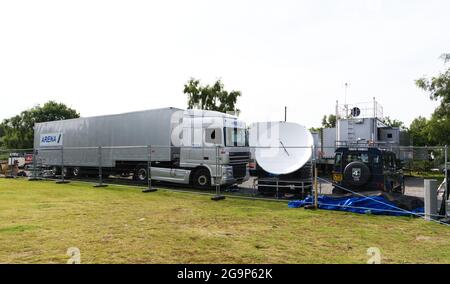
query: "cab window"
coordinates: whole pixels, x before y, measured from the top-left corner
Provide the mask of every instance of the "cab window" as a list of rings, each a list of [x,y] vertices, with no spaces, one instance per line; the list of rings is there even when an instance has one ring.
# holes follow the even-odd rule
[[[347,163],[356,162],[354,161],[362,162],[368,164],[369,162],[369,155],[366,153],[351,153],[347,155],[346,159],[346,163]]]
[[[377,170],[381,168],[382,168],[382,157],[379,155],[375,155],[377,154],[373,155],[372,154],[371,159],[372,169]]]
[[[206,129],[205,132],[205,142],[208,143],[218,145],[222,144],[222,135],[221,129]]]
[[[248,146],[247,133],[246,129],[234,128],[226,128],[224,129],[225,139],[225,146],[230,147],[241,147]]]
[[[335,156],[335,166],[337,167],[341,167],[342,157],[342,153],[337,153]]]

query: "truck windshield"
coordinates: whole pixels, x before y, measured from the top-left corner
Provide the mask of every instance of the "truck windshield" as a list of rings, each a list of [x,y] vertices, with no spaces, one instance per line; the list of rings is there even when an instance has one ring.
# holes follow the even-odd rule
[[[247,133],[245,129],[239,128],[224,128],[225,136],[225,146],[230,147],[243,147],[248,146]]]

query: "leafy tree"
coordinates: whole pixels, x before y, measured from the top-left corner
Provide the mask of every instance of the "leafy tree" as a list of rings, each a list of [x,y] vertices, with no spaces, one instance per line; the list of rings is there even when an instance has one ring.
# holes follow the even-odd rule
[[[204,86],[201,85],[199,80],[192,78],[184,85],[184,94],[188,95],[188,109],[198,108],[204,110],[211,110],[215,111],[224,112],[232,111],[239,112],[236,108],[237,99],[241,96],[241,91],[233,91],[229,92],[224,89],[224,86],[221,80],[217,80],[212,86],[208,85]]]
[[[313,133],[314,132],[319,132],[324,128],[320,127],[313,127],[309,128],[309,131]]]
[[[449,111],[450,97],[450,67],[445,72],[441,73],[434,77],[428,78],[424,77],[420,79],[416,80],[416,85],[420,88],[430,93],[430,99],[438,101],[440,99],[441,104],[437,110],[437,113],[440,114],[448,115]],[[450,62],[450,54],[443,54],[441,57],[444,61],[446,63]]]
[[[428,129],[429,135],[430,145],[435,146],[439,146],[450,145],[450,135],[449,137],[450,129],[450,116],[446,115],[445,117],[438,114],[439,110],[436,110],[429,121]]]
[[[384,124],[385,124],[390,127],[397,127],[403,130],[406,130],[406,125],[405,127],[404,122],[394,119],[389,118],[391,117],[385,117],[384,120]]]
[[[418,118],[414,119],[409,128],[409,134],[413,141],[413,145],[418,146],[429,146],[433,144],[435,144],[431,142],[430,126],[430,123],[428,119],[419,116]]]
[[[2,124],[0,124],[0,147],[4,146],[3,145],[3,137],[5,132],[4,125]]]
[[[446,145],[450,144],[450,135],[448,135],[450,128],[450,67],[445,72],[441,73],[436,76],[429,78],[426,77],[416,80],[416,85],[420,88],[428,92],[430,96],[430,99],[435,100],[440,102],[440,104],[434,112],[431,118],[428,122],[428,129],[429,141],[436,145]],[[446,63],[450,62],[450,54],[443,54],[441,57],[444,61]]]
[[[325,115],[322,120],[322,127],[325,128],[332,128],[336,127],[336,123],[337,119],[336,120],[336,115],[330,114],[329,116]]]
[[[33,128],[35,123],[67,119],[78,118],[79,114],[74,109],[68,108],[65,104],[49,101],[42,106],[38,106],[24,111],[20,114],[8,119],[5,119],[1,124],[4,131],[3,144],[4,147],[12,149],[31,148],[33,147],[34,128]]]

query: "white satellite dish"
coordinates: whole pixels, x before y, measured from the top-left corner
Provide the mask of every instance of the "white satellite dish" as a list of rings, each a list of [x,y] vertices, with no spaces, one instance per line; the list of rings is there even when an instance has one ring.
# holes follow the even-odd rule
[[[310,159],[312,155],[313,137],[309,130],[304,126],[295,123],[279,122],[265,122],[261,123],[256,123],[251,125],[249,131],[249,141],[251,147],[255,147],[254,151],[256,160],[259,166],[267,172],[276,175],[289,174],[295,172],[306,164]]]

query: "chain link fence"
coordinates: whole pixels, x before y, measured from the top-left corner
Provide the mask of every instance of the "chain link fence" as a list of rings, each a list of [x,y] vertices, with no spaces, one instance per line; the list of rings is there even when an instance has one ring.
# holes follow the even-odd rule
[[[313,147],[258,147],[223,147],[219,146],[209,147],[173,147],[148,145],[150,146],[94,147],[50,147],[17,151],[13,150],[2,150],[3,160],[2,167],[4,171],[3,176],[9,175],[16,177],[20,176],[38,179],[55,180],[60,183],[65,183],[71,181],[83,181],[102,186],[109,184],[119,184],[145,187],[150,190],[156,187],[165,188],[172,190],[209,194],[219,199],[225,195],[230,196],[279,200],[289,200],[295,198],[303,198],[311,194],[313,187],[313,163],[312,154],[300,167],[294,169],[294,173],[283,175],[273,174],[266,171],[255,161],[255,154],[259,152],[268,156],[269,163],[272,156],[276,158],[282,155],[289,157],[289,151],[293,155],[300,151],[313,153]],[[27,158],[26,166],[22,161],[17,167],[8,165],[7,159],[15,155]],[[276,166],[280,167],[280,161],[275,160]],[[296,162],[291,159],[290,163],[295,167]]]
[[[353,146],[325,149],[336,154],[332,157],[323,158],[322,150],[311,147],[224,147],[220,146],[204,147],[175,147],[148,145],[147,146],[97,147],[51,147],[31,149],[0,150],[1,176],[6,178],[27,177],[31,180],[45,179],[63,183],[74,181],[88,182],[97,187],[103,187],[112,184],[139,186],[146,192],[151,192],[159,188],[175,191],[179,191],[211,195],[212,200],[220,200],[226,197],[233,197],[282,201],[303,200],[305,205],[327,209],[327,204],[323,197],[340,198],[355,196],[374,198],[386,194],[417,198],[408,200],[402,197],[397,198],[395,208],[384,208],[385,212],[409,213],[423,216],[423,212],[415,214],[411,207],[422,207],[425,194],[425,180],[432,179],[437,180],[439,187],[437,194],[439,210],[434,217],[442,217],[446,214],[445,203],[448,198],[447,180],[448,174],[448,154],[447,147],[435,147]],[[348,208],[354,207],[365,210],[364,206],[338,205]]]
[[[327,203],[328,199],[318,201],[320,208],[336,208],[347,211],[377,213],[386,213],[390,215],[411,215],[421,217],[425,215],[436,219],[448,217],[447,202],[449,198],[448,182],[448,150],[446,146],[438,147],[422,147],[383,145],[354,144],[341,147],[324,147],[316,149],[317,165],[319,175],[318,182],[319,196],[338,198],[347,196],[362,197],[358,202],[372,201],[379,204],[381,209],[366,208],[362,205],[353,206],[345,197],[343,202],[333,205]],[[436,194],[430,198],[437,200],[437,211],[433,213],[424,213],[424,198],[427,194],[425,185],[428,180],[435,180],[437,185]],[[324,153],[333,153],[333,155],[324,156]]]

